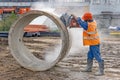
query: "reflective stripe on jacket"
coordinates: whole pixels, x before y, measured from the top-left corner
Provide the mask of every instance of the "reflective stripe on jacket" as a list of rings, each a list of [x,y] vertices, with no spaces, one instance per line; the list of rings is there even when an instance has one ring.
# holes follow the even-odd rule
[[[96,45],[100,44],[100,41],[98,33],[96,29],[97,27],[97,25],[95,21],[91,22],[88,22],[88,29],[83,31],[83,45]]]

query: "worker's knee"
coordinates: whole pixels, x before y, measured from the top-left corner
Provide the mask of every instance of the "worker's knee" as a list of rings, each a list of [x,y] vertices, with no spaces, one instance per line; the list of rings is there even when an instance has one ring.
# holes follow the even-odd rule
[[[95,58],[98,62],[102,62],[104,60],[100,57],[102,56],[96,56]]]
[[[91,60],[95,57],[91,54],[88,54],[88,59],[92,59]]]
[[[90,49],[87,55],[87,56],[89,59],[93,59],[94,57],[94,56],[91,50]]]

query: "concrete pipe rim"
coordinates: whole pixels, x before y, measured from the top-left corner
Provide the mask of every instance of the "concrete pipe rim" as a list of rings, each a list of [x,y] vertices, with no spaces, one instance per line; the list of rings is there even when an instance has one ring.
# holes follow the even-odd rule
[[[47,70],[51,68],[57,63],[65,57],[68,52],[70,47],[70,43],[69,34],[67,29],[57,16],[54,15],[50,13],[42,11],[34,10],[33,10],[29,11],[30,12],[24,14],[20,17],[19,18],[11,27],[9,33],[8,40],[9,46],[11,53],[16,60],[17,60],[19,64],[25,68],[29,69],[33,71],[43,71]],[[45,16],[51,19],[57,26],[60,31],[62,42],[62,47],[60,51],[59,56],[58,55],[57,59],[50,63],[43,61],[34,56],[28,49],[24,44],[22,40],[23,38],[23,33],[24,33],[23,31],[24,27],[28,24],[34,19],[38,17],[39,16]]]

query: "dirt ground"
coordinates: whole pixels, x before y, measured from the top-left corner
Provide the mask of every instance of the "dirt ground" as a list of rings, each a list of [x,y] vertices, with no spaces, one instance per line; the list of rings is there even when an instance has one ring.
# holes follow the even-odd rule
[[[102,56],[105,61],[105,75],[103,76],[94,76],[94,74],[97,70],[98,66],[97,62],[94,60],[93,72],[85,73],[87,72],[80,72],[85,68],[86,64],[86,56],[87,50],[85,49],[80,50],[78,53],[72,54],[67,56],[61,61],[52,68],[49,70],[41,72],[34,72],[24,68],[19,65],[17,61],[13,58],[8,47],[7,40],[6,38],[0,38],[0,80],[120,80],[120,39],[109,39],[111,40],[107,39],[106,41],[102,42],[101,47],[101,52]],[[60,41],[59,38],[53,37],[52,38],[46,37],[39,37],[35,39],[33,38],[25,38],[24,40],[26,44],[31,50],[32,52],[41,58],[43,58],[37,53],[44,54],[43,49],[46,48],[47,48],[56,44]]]

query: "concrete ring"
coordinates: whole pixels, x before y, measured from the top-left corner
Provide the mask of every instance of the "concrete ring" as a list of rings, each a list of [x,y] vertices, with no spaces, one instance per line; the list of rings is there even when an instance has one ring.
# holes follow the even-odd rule
[[[19,64],[25,68],[29,69],[33,71],[44,71],[50,69],[52,67],[62,59],[63,59],[68,52],[70,47],[69,33],[68,32],[67,27],[66,29],[63,23],[62,23],[58,17],[50,13],[42,11],[32,10],[33,11],[29,11],[29,12],[24,14],[20,17],[19,18],[11,27],[9,33],[9,38],[8,36],[9,41],[8,39],[9,46],[11,53],[16,60],[17,60]],[[51,61],[50,63],[37,58],[37,57],[34,56],[24,44],[23,39],[22,41],[23,37],[23,33],[24,34],[23,30],[25,26],[29,24],[31,21],[37,17],[39,16],[45,16],[51,19],[58,27],[58,28],[60,31],[62,42],[62,47],[60,51],[59,55],[56,60],[55,59],[52,63]]]

